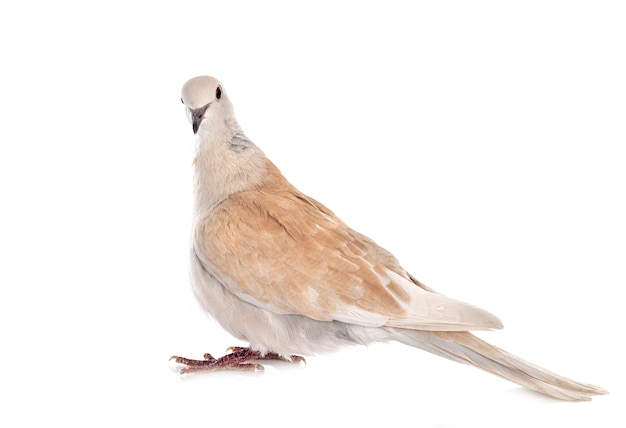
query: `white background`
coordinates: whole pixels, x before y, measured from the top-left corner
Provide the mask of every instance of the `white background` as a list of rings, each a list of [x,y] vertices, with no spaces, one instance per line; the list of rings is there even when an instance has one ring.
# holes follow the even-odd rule
[[[275,426],[394,426],[453,427],[624,426],[623,291],[626,281],[626,155],[626,15],[622,2],[588,1],[464,2],[315,2],[303,7],[291,2],[201,2],[108,2],[100,7],[89,2],[33,2],[1,7],[0,152],[0,295],[2,426],[228,426],[260,423]],[[199,357],[207,350],[217,355],[236,342],[200,312],[192,296],[186,271],[191,212],[191,165],[194,138],[179,100],[182,83],[201,73],[221,78],[244,130],[301,190],[325,203],[345,221],[394,252],[409,271],[435,289],[490,310],[504,320],[505,330],[480,334],[491,342],[565,375],[604,386],[612,392],[589,403],[564,403],[542,397],[475,369],[395,344],[350,349],[329,356],[309,357],[306,369],[273,364],[261,376],[225,373],[182,380],[167,364],[171,354]]]

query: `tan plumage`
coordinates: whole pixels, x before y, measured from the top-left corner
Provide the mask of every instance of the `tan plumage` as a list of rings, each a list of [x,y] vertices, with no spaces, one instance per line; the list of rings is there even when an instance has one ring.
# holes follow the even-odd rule
[[[194,162],[196,183],[195,220],[191,252],[192,288],[205,309],[233,335],[249,342],[252,350],[263,353],[274,352],[287,358],[294,353],[308,354],[337,349],[344,345],[396,340],[457,361],[471,364],[547,395],[568,400],[586,400],[590,395],[606,393],[603,389],[575,382],[541,369],[484,342],[467,331],[472,330],[502,328],[501,323],[494,315],[468,304],[448,298],[425,286],[408,274],[391,254],[368,238],[351,229],[323,205],[298,191],[245,135],[235,120],[231,104],[220,82],[211,77],[203,76],[189,80],[183,88],[182,98],[198,136],[197,154]]]
[[[264,188],[236,193],[213,208],[198,224],[198,237],[204,238],[195,242],[196,256],[206,268],[223,279],[222,285],[238,297],[276,313],[304,315],[318,321],[343,321],[366,326],[394,326],[414,329],[451,330],[501,328],[499,320],[485,311],[422,289],[381,264],[355,234],[331,212],[293,188],[275,171],[276,177],[273,181],[282,185],[277,188]]]

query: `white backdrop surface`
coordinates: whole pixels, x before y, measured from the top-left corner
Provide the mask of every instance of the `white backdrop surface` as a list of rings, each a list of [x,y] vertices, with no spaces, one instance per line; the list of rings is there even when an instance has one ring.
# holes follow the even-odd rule
[[[0,286],[2,426],[214,426],[256,424],[279,426],[393,425],[433,427],[624,426],[623,310],[626,252],[626,128],[626,13],[621,2],[335,2],[320,1],[304,6],[289,2],[107,2],[34,2],[1,6],[0,25],[3,64],[0,81],[0,198]],[[332,208],[344,221],[392,251],[415,276],[441,292],[492,311],[504,321],[505,330],[479,334],[495,344],[560,373],[606,387],[612,393],[588,403],[558,403],[474,369],[396,344],[349,349],[332,355],[309,357],[306,369],[273,363],[262,375],[223,373],[183,380],[169,368],[170,354],[198,357],[208,351],[216,355],[237,342],[201,313],[191,294],[186,268],[191,216],[191,165],[194,138],[179,100],[180,87],[188,78],[202,74],[217,76],[226,87],[242,127],[297,187]]]

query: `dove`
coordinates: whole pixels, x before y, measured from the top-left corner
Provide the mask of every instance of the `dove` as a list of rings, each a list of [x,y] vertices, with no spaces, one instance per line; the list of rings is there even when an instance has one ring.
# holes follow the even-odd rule
[[[221,82],[211,76],[198,76],[184,83],[181,99],[196,137],[194,165],[194,213],[190,252],[190,276],[193,293],[205,311],[233,336],[248,343],[249,347],[235,347],[218,359],[207,353],[199,360],[176,356],[172,357],[183,373],[209,372],[219,370],[262,370],[259,360],[275,359],[304,362],[303,356],[338,350],[346,346],[395,341],[421,349],[451,360],[471,365],[543,394],[562,400],[588,400],[594,395],[608,393],[602,388],[565,378],[528,362],[480,339],[470,331],[500,329],[503,325],[496,316],[475,306],[444,296],[420,282],[404,269],[393,255],[366,236],[352,229],[321,203],[297,190],[255,144],[247,138],[235,117],[232,104]]]

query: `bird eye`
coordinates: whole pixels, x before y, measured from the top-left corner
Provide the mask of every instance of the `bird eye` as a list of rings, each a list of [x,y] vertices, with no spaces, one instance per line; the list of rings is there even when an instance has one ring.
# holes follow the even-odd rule
[[[185,104],[184,103],[184,102],[182,98],[181,99],[181,103]]]
[[[220,86],[218,86],[216,90],[216,97],[218,100],[221,99],[222,93],[222,91]]]

